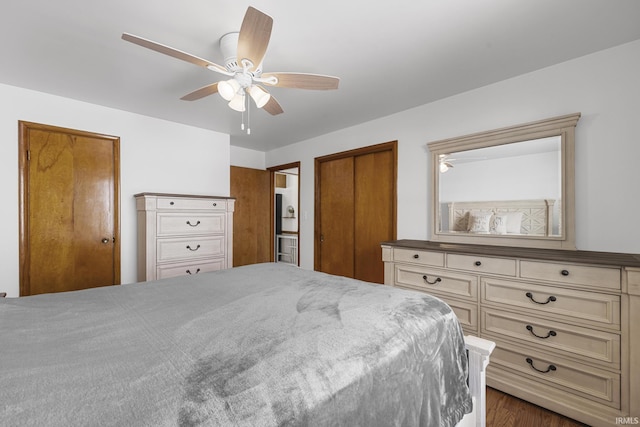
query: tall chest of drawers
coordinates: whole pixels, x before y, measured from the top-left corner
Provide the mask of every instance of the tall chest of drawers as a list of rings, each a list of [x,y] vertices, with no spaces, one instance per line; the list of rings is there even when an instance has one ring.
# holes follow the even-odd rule
[[[165,194],[157,193],[136,194],[138,254],[138,282],[219,270],[232,267],[233,241],[232,237],[233,225],[233,215],[235,199],[224,197]]]
[[[382,243],[382,252],[385,265],[385,284],[429,293],[442,299],[449,304],[458,317],[465,333],[489,339],[497,344],[487,371],[488,385],[593,426],[614,425],[640,417],[640,284],[640,256],[628,254],[498,247],[407,240]]]

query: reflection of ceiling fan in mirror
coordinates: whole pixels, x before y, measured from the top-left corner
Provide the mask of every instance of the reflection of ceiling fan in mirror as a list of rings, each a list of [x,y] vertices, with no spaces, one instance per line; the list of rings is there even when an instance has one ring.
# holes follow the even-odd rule
[[[480,160],[487,160],[486,156],[477,157],[469,156],[469,152],[458,152],[451,154],[439,154],[439,169],[441,173],[445,173],[450,169],[454,167],[454,162],[461,164],[468,163]],[[456,155],[456,159],[449,156]]]
[[[449,157],[451,155],[447,154],[440,154],[439,157],[439,169],[442,174],[455,166],[450,162],[456,160]]]
[[[220,47],[224,57],[225,67],[173,48],[127,33],[121,34],[124,40],[222,74],[231,78],[230,79],[209,84],[186,95],[180,99],[191,101],[199,99],[217,92],[227,101],[230,108],[242,112],[248,108],[248,95],[252,98],[258,108],[262,108],[272,115],[281,114],[283,110],[278,102],[262,85],[288,88],[322,90],[338,89],[339,78],[335,77],[315,74],[284,72],[263,73],[262,64],[270,38],[273,21],[271,17],[250,6],[246,12],[239,32],[229,33],[220,38]]]

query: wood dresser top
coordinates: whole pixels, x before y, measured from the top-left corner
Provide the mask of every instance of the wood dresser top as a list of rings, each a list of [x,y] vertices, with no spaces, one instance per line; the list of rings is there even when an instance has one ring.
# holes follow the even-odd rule
[[[233,197],[225,196],[203,195],[176,194],[166,193],[159,193],[146,192],[142,193],[134,194],[134,197],[148,196],[163,197],[170,197],[193,198],[205,198],[226,199],[230,199],[234,200],[237,198]]]
[[[566,250],[495,246],[436,242],[421,240],[412,240],[406,239],[382,242],[382,245],[401,248],[465,254],[537,259],[549,261],[584,263],[615,266],[634,267],[640,267],[640,254],[601,252],[574,250]]]

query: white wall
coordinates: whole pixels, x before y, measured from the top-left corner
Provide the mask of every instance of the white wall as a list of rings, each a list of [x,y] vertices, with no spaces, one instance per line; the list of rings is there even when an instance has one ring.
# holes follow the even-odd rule
[[[154,192],[219,195],[228,197],[230,188],[229,175],[230,154],[229,135],[187,126],[37,92],[0,84],[0,178],[3,207],[0,211],[0,263],[0,292],[7,292],[9,296],[19,296],[18,225],[18,121],[22,120],[116,136],[120,137],[121,189],[121,283],[136,282],[136,215],[133,195],[140,192]]]
[[[431,233],[428,220],[430,213],[429,168],[426,144],[432,141],[579,112],[583,113],[576,130],[576,243],[578,249],[587,250],[640,253],[640,233],[637,218],[640,207],[638,184],[640,180],[640,146],[637,121],[640,116],[640,40],[428,104],[400,113],[268,152],[266,158],[267,166],[300,161],[301,210],[301,267],[313,269],[314,157],[398,139],[398,238],[428,239]]]
[[[244,167],[248,168],[264,170],[265,168],[265,152],[253,150],[241,147],[231,146],[230,162],[232,166]]]

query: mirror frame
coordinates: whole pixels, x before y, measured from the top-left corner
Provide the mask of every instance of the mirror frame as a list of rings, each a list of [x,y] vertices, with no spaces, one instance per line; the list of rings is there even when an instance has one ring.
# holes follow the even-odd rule
[[[525,247],[575,250],[575,128],[580,117],[580,112],[568,115],[561,116],[529,123],[442,140],[431,142],[426,145],[431,153],[432,199],[431,240],[442,242]],[[561,217],[563,228],[560,236],[519,235],[510,236],[496,235],[457,234],[440,231],[439,172],[439,155],[445,154],[538,139],[553,136],[561,136],[561,188],[562,192]]]

